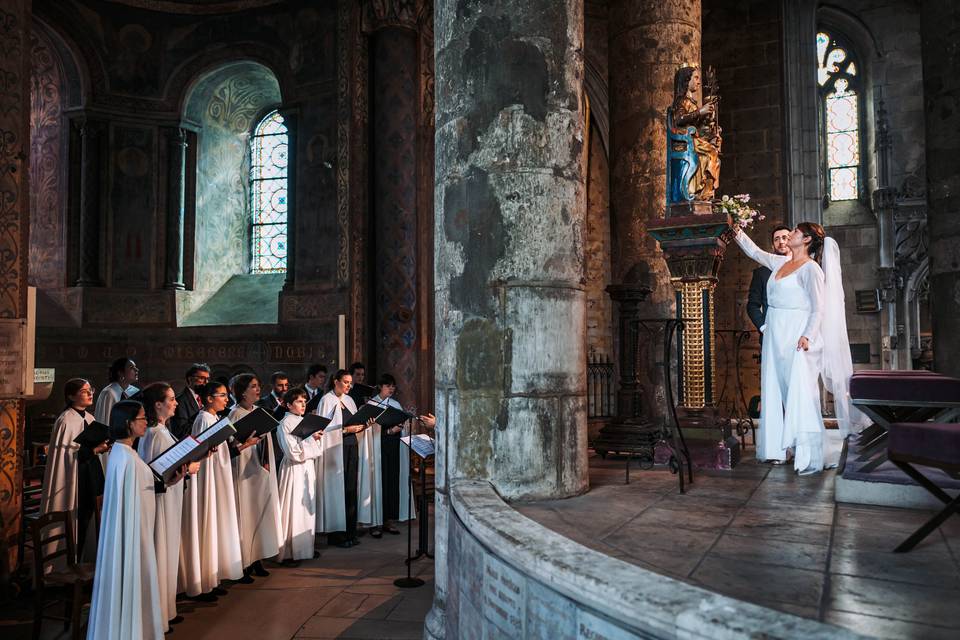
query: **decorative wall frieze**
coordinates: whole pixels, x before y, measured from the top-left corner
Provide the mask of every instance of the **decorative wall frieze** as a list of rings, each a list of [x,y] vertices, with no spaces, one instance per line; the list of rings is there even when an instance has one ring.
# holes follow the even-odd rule
[[[364,0],[362,4],[361,27],[365,33],[372,33],[379,29],[389,27],[398,27],[417,30],[422,11],[423,0]]]

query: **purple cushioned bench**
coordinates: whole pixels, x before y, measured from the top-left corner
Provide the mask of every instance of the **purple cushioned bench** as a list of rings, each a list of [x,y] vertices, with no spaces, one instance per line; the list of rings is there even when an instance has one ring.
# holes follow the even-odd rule
[[[957,513],[960,506],[960,496],[952,498],[913,465],[917,464],[942,470],[953,478],[960,478],[960,424],[950,423],[922,422],[918,423],[894,423],[889,425],[888,456],[891,461],[912,479],[945,504],[944,508],[896,548],[895,552],[905,552],[910,550],[945,521],[951,515]]]
[[[856,462],[867,462],[858,471],[868,473],[886,461],[887,433],[890,425],[897,422],[923,423],[927,421],[948,422],[960,414],[960,379],[925,371],[859,371],[853,374],[850,384],[850,396],[853,404],[873,420],[874,424],[859,434],[857,442],[861,452]]]

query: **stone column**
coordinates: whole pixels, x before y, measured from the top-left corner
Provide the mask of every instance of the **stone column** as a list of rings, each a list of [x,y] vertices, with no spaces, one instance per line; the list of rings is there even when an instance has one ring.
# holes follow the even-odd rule
[[[676,69],[685,61],[699,64],[701,36],[701,0],[611,0],[609,12],[609,40],[611,135],[610,201],[614,243],[613,281],[622,286],[634,285],[647,270],[653,290],[648,300],[645,315],[668,317],[673,314],[674,296],[666,263],[662,259],[656,242],[646,231],[648,221],[663,217],[665,205],[665,148],[666,142],[665,113],[673,98],[673,82]]]
[[[79,254],[79,268],[76,286],[102,286],[99,269],[100,262],[101,176],[101,151],[103,127],[100,122],[83,117],[79,122],[80,132],[80,179]]]
[[[396,377],[401,388],[408,390],[407,401],[413,399],[418,379],[417,265],[418,253],[418,213],[417,209],[419,90],[417,32],[412,28],[390,25],[378,29],[371,35],[371,54],[372,68],[370,88],[372,141],[371,152],[373,263],[375,363],[373,369],[377,374],[390,373]]]
[[[19,320],[27,316],[27,287],[29,220],[30,115],[30,23],[31,17],[30,0],[9,0],[0,5],[0,52],[0,75],[3,79],[4,90],[0,92],[0,175],[0,241],[0,322],[4,325],[3,338],[9,335],[7,328],[19,332]],[[22,476],[22,450],[24,434],[24,401],[11,396],[0,395],[0,481],[0,514],[3,524],[2,535],[10,552],[8,556],[0,558],[0,574],[10,575],[3,570],[12,570],[16,561],[17,537],[21,524]]]
[[[952,0],[923,0],[921,12],[921,26],[926,139],[926,157],[930,275],[930,298],[932,311],[934,367],[938,372],[953,376],[960,376],[960,292],[960,79],[956,72],[960,65],[960,49],[955,45],[960,37],[960,6]]]
[[[481,0],[437,0],[435,11],[436,98],[435,277],[438,462],[436,566],[437,582],[434,606],[426,621],[426,637],[442,636],[446,590],[446,538],[440,524],[446,522],[449,480],[462,477],[488,480],[507,499],[566,497],[587,490],[586,438],[584,241],[585,201],[583,66],[583,4],[581,0],[528,0],[522,4]]]
[[[297,225],[297,199],[298,147],[299,133],[298,129],[299,119],[299,113],[296,108],[282,107],[279,112],[287,129],[287,150],[288,166],[287,189],[287,235],[286,239],[287,253],[286,273],[283,289],[286,293],[294,290],[296,278],[296,257],[298,240]]]
[[[164,289],[181,290],[186,289],[183,280],[183,260],[185,188],[186,155],[187,145],[185,131],[181,128],[167,130],[168,150],[168,173],[165,276]]]

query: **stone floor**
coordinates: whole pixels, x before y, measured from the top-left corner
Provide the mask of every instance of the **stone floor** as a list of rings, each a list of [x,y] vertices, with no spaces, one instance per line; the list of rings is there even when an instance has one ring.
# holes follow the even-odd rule
[[[424,557],[413,564],[413,573],[426,581],[426,585],[412,589],[401,589],[393,585],[394,579],[405,575],[406,529],[400,526],[404,536],[385,535],[379,540],[364,536],[360,546],[348,550],[323,546],[320,559],[304,562],[296,569],[265,563],[272,574],[249,585],[228,585],[229,594],[213,604],[178,603],[178,611],[186,619],[165,637],[195,640],[242,640],[248,638],[271,640],[338,638],[379,640],[422,638],[423,622],[432,604],[434,562]],[[22,603],[14,610],[0,611],[0,636],[5,640],[29,639],[31,614],[28,603]],[[57,621],[44,621],[42,639],[68,638]],[[416,531],[414,527],[414,549],[416,545]]]
[[[757,464],[748,450],[744,462],[732,471],[699,471],[687,494],[679,495],[676,477],[664,470],[631,471],[631,484],[624,485],[624,460],[604,460],[590,453],[591,492],[575,499],[514,505],[519,511],[546,526],[589,547],[629,562],[733,597],[884,638],[960,638],[960,518],[955,517],[908,554],[894,554],[890,551],[929,517],[929,512],[833,503],[833,471],[800,478],[789,468]]]

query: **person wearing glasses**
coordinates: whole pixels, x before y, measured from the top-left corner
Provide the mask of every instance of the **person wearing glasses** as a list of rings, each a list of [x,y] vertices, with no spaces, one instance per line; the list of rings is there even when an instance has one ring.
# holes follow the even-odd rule
[[[193,363],[185,374],[186,384],[184,388],[176,398],[177,404],[176,413],[168,423],[168,427],[172,434],[179,440],[190,434],[195,418],[202,408],[202,402],[200,398],[200,394],[205,386],[211,381],[211,370],[208,365],[201,363]]]
[[[93,403],[94,391],[88,380],[80,378],[67,380],[64,389],[66,406],[55,422],[48,447],[40,507],[41,514],[64,511],[68,513],[79,556],[93,559],[93,550],[83,553],[86,540],[95,540],[94,521],[97,501],[103,492],[104,474],[97,454],[106,452],[110,446],[106,441],[93,448],[74,442],[88,424],[94,421],[94,415],[88,410]],[[52,570],[66,570],[67,558],[63,555],[47,566]],[[46,554],[66,548],[66,540],[61,538],[50,544]]]
[[[164,493],[165,485],[156,480],[150,468],[132,448],[134,440],[144,437],[148,428],[144,406],[138,401],[121,400],[112,407],[108,425],[110,437],[115,441],[107,466],[104,495],[87,637],[99,639],[116,638],[162,638],[166,624],[161,607],[155,541],[156,492]],[[170,481],[171,486],[182,480],[188,469],[184,464]]]
[[[179,586],[191,599],[208,602],[213,601],[219,596],[227,596],[227,591],[219,586],[222,580],[239,580],[244,577],[232,465],[228,446],[218,446],[214,454],[204,461],[193,483],[185,491],[181,531],[182,541],[180,580]],[[203,410],[199,412],[194,421],[191,434],[196,436],[220,421],[217,414],[225,410],[229,397],[225,385],[219,382],[210,382],[202,390]]]

